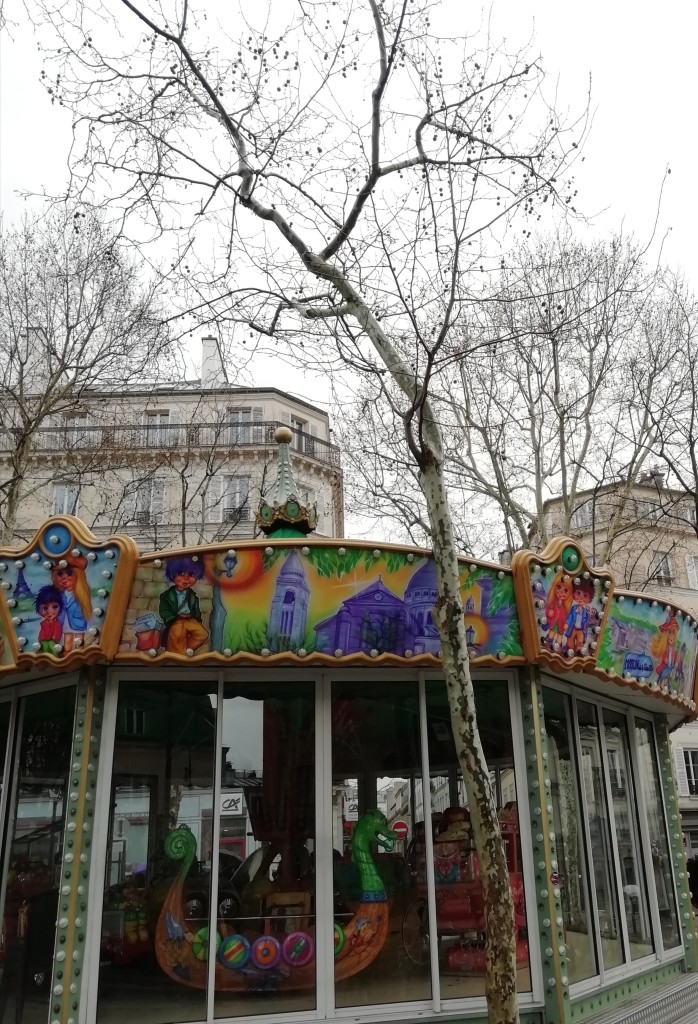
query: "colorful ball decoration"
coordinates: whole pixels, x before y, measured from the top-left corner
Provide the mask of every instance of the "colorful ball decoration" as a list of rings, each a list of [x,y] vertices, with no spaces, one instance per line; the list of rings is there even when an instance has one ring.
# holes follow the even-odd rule
[[[291,967],[303,967],[312,961],[315,953],[315,947],[313,939],[307,932],[298,931],[289,934],[283,941],[282,950],[282,955],[285,963]]]
[[[221,963],[227,968],[235,970],[240,970],[245,966],[250,957],[250,943],[243,935],[237,934],[231,934],[221,941],[218,957]]]
[[[195,957],[200,960],[206,960],[208,956],[209,935],[209,931],[207,927],[203,927],[196,932],[192,941],[191,948]],[[221,941],[221,935],[216,931],[216,950],[220,950]]]
[[[276,967],[279,963],[281,959],[281,947],[279,941],[273,936],[267,935],[263,935],[254,942],[251,949],[251,959],[253,964],[260,970],[268,970]]]
[[[334,952],[335,958],[339,955],[343,948],[345,943],[345,933],[343,927],[339,924],[335,922],[334,927]]]
[[[47,526],[41,538],[41,543],[45,551],[48,555],[57,556],[64,554],[70,547],[72,543],[72,536],[70,530],[62,524],[52,524]]]

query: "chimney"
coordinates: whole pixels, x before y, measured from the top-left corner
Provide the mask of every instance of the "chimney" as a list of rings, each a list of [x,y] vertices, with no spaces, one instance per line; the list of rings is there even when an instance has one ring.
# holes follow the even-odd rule
[[[213,389],[227,386],[229,384],[222,360],[219,339],[213,336],[204,336],[202,340],[201,389]]]
[[[662,489],[664,485],[664,474],[661,466],[656,465],[651,468],[650,474],[652,481],[658,490]]]

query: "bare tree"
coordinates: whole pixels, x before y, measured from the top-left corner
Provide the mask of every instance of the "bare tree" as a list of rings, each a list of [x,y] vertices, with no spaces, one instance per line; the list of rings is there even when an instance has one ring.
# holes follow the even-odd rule
[[[425,522],[434,553],[439,591],[435,610],[453,724],[482,874],[487,929],[486,988],[491,1021],[505,1024],[517,1019],[513,904],[496,807],[477,727],[460,589],[457,542],[449,509],[447,470],[449,454],[432,388],[437,376],[477,352],[465,329],[484,275],[499,268],[510,231],[529,231],[553,207],[571,208],[576,200],[568,168],[584,136],[585,120],[568,122],[546,102],[543,68],[535,57],[467,39],[439,39],[429,23],[440,11],[427,2],[300,3],[284,26],[276,22],[278,7],[261,13],[250,3],[236,22],[214,28],[190,6],[156,9],[125,0],[113,6],[84,4],[70,22],[47,3],[43,20],[61,39],[45,79],[54,96],[77,112],[72,191],[83,196],[108,194],[135,221],[136,215],[177,240],[172,265],[194,314],[224,318],[244,329],[246,339],[285,338],[308,365],[343,366],[378,381],[394,422],[400,423],[411,468],[424,497]],[[205,272],[197,268],[196,253],[206,248]]]
[[[657,315],[647,348],[645,372],[636,372],[637,399],[650,419],[654,433],[653,455],[656,459],[658,469],[666,474],[673,493],[658,489],[658,498],[667,517],[698,534],[698,299],[681,277],[665,272],[657,304]],[[676,490],[681,497],[677,501]]]
[[[0,357],[3,369],[0,390],[3,406],[1,435],[0,517],[3,542],[9,543],[17,527],[19,506],[46,483],[27,471],[32,457],[40,450],[58,478],[72,483],[100,465],[100,450],[90,443],[85,403],[90,395],[118,383],[122,389],[134,381],[155,380],[169,336],[155,296],[155,284],[143,282],[135,262],[121,249],[118,236],[91,212],[57,209],[50,213],[26,217],[18,228],[5,229],[0,235]]]
[[[665,271],[647,265],[641,248],[619,237],[585,246],[566,231],[510,252],[499,278],[471,306],[466,338],[453,331],[454,362],[433,378],[431,398],[447,442],[446,476],[457,535],[465,553],[545,546],[552,535],[575,533],[582,525],[590,534],[592,558],[600,565],[609,562],[630,531],[634,534],[633,559],[638,555],[637,532],[650,521],[634,498],[637,484],[659,478],[648,473],[662,452],[682,453],[684,465],[691,446],[684,429],[666,430],[675,415],[685,414],[691,387],[690,357],[681,359],[687,299],[668,294]],[[342,440],[359,483],[359,502],[392,517],[412,535],[424,531],[424,504],[410,486],[406,492],[394,483],[409,476],[409,456],[405,444],[386,430],[391,408],[381,386],[369,380],[355,400],[356,415],[344,426]],[[665,518],[685,514],[687,506],[662,486],[657,490]],[[676,366],[684,366],[682,382],[676,379]]]

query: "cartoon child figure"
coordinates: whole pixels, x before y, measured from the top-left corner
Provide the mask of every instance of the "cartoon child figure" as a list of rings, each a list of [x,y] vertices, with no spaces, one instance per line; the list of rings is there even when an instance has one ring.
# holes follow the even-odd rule
[[[588,579],[580,579],[578,583],[574,584],[572,598],[573,602],[566,620],[565,633],[568,648],[579,654],[587,639],[587,632],[589,625],[590,611],[589,607],[594,596],[594,587],[592,581]]]
[[[63,630],[63,647],[66,654],[72,651],[78,640],[81,644],[93,613],[90,588],[85,573],[88,561],[83,556],[70,554],[60,561],[67,563],[55,565],[51,573],[53,584],[62,593],[63,605],[61,619]]]
[[[572,602],[572,582],[569,576],[559,572],[552,584],[545,608],[546,623],[542,628],[547,630],[547,641],[550,646],[563,645],[567,618]]]
[[[48,585],[40,588],[35,601],[35,608],[42,620],[37,638],[42,652],[55,654],[55,646],[61,642],[62,632],[61,614],[63,610],[63,599],[61,591],[53,586]]]
[[[198,598],[192,589],[203,576],[203,564],[188,555],[167,560],[166,575],[172,585],[160,595],[159,614],[165,624],[163,642],[167,651],[184,655],[188,649],[195,651],[208,641],[208,632],[202,623],[202,617]]]
[[[669,690],[671,680],[678,663],[678,653],[675,645],[679,634],[679,624],[672,611],[667,614],[667,620],[659,625],[657,634],[652,638],[650,645],[650,651],[653,657],[659,661],[656,667],[657,679],[657,684]]]

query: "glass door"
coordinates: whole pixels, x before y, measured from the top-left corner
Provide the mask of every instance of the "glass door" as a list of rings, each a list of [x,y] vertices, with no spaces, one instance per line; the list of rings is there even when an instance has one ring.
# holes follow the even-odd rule
[[[15,727],[10,734],[10,704],[0,704],[0,754],[9,751],[10,758],[0,757],[0,770],[5,762],[11,767],[2,780],[5,812],[2,828],[2,940],[0,944],[1,979],[0,984],[0,1021],[12,1020],[17,1024],[44,1024],[48,1015],[65,819],[65,795],[68,782],[75,707],[75,686],[50,691],[43,691],[20,698],[16,704]]]
[[[332,683],[332,827],[334,876],[335,1006],[340,1007],[427,1000],[432,996],[427,934],[421,926],[426,906],[426,884],[415,859],[423,846],[425,813],[421,763],[418,687],[416,682],[375,683],[370,681]]]
[[[168,683],[121,682],[118,690],[99,961],[97,1024],[109,1024],[135,1016],[144,1024],[168,1024],[205,1019],[211,895],[213,787],[216,755],[217,685],[213,682],[171,679]]]
[[[471,825],[467,794],[454,740],[446,683],[434,680],[426,684],[426,716],[430,774],[431,816],[436,912],[436,930],[441,999],[460,999],[485,996],[485,918],[481,876]],[[531,992],[532,980],[530,966],[517,790],[514,761],[514,739],[507,679],[476,681],[474,686],[479,732],[488,767],[506,853],[508,872],[514,903],[516,938],[517,991]],[[425,878],[424,847],[417,845],[415,867],[418,883]]]

